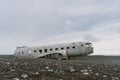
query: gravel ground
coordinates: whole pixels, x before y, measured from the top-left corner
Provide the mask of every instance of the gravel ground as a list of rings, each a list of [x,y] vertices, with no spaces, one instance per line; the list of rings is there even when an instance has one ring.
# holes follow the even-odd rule
[[[72,58],[69,60],[62,60],[44,59],[23,59],[5,58],[0,58],[0,80],[120,80],[120,57],[116,56],[107,56],[109,57],[103,56],[88,56],[86,57]]]

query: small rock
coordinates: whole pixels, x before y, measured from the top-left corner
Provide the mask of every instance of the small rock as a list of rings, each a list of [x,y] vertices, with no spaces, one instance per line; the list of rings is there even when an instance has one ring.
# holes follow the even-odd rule
[[[75,72],[75,70],[73,66],[70,66],[69,68],[70,72]]]
[[[14,69],[9,70],[12,72],[17,71]]]
[[[81,70],[81,72],[85,75],[89,75],[88,70]]]
[[[81,72],[87,72],[89,70],[81,70]]]
[[[34,72],[36,73],[31,73],[34,75],[39,75],[39,72]]]
[[[45,69],[49,69],[48,65],[47,67],[46,65]]]
[[[10,65],[10,62],[6,62],[7,65]]]
[[[38,73],[40,72],[35,72],[36,75],[40,74]]]
[[[91,67],[88,67],[89,70]]]
[[[92,72],[92,69],[89,69],[89,72]]]
[[[18,78],[14,78],[11,80],[21,80]]]
[[[119,78],[117,77],[113,77],[112,75],[112,80],[119,80]]]
[[[89,73],[87,72],[83,72],[84,75],[89,75]]]
[[[45,72],[46,70],[45,69],[41,69],[41,72]]]
[[[15,66],[19,65],[17,64],[19,63],[15,63]]]
[[[28,78],[28,75],[26,74],[22,74],[21,77],[24,78]]]
[[[81,66],[81,64],[77,64],[80,66]]]
[[[70,69],[70,72],[75,72],[75,69]]]
[[[54,70],[52,69],[48,69],[48,72],[54,72]]]
[[[108,75],[103,75],[104,78],[108,77],[106,76]]]
[[[95,73],[96,76],[99,76],[99,73]]]

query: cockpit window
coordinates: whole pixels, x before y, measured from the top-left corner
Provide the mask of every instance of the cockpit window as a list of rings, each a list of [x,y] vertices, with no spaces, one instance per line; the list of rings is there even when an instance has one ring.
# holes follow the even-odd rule
[[[86,46],[91,47],[92,45],[92,43],[86,43]]]
[[[91,43],[86,43],[86,45],[89,45]]]

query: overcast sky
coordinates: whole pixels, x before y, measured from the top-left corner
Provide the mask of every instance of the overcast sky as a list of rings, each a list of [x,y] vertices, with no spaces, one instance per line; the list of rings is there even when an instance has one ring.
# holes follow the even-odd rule
[[[77,41],[87,41],[92,42],[95,49],[94,55],[120,55],[120,0],[0,0],[0,54],[13,54],[16,47],[19,46],[39,46],[47,44],[51,44],[68,42]]]

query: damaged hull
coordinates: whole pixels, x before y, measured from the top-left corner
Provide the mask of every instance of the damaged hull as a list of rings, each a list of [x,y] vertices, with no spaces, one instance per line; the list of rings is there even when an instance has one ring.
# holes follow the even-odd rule
[[[63,58],[68,59],[69,57],[82,56],[86,56],[93,53],[93,50],[92,43],[88,42],[71,42],[73,43],[69,43],[57,44],[52,45],[37,47],[27,47],[25,46],[21,47],[17,47],[14,53],[14,56],[17,58],[53,58],[58,59]]]

